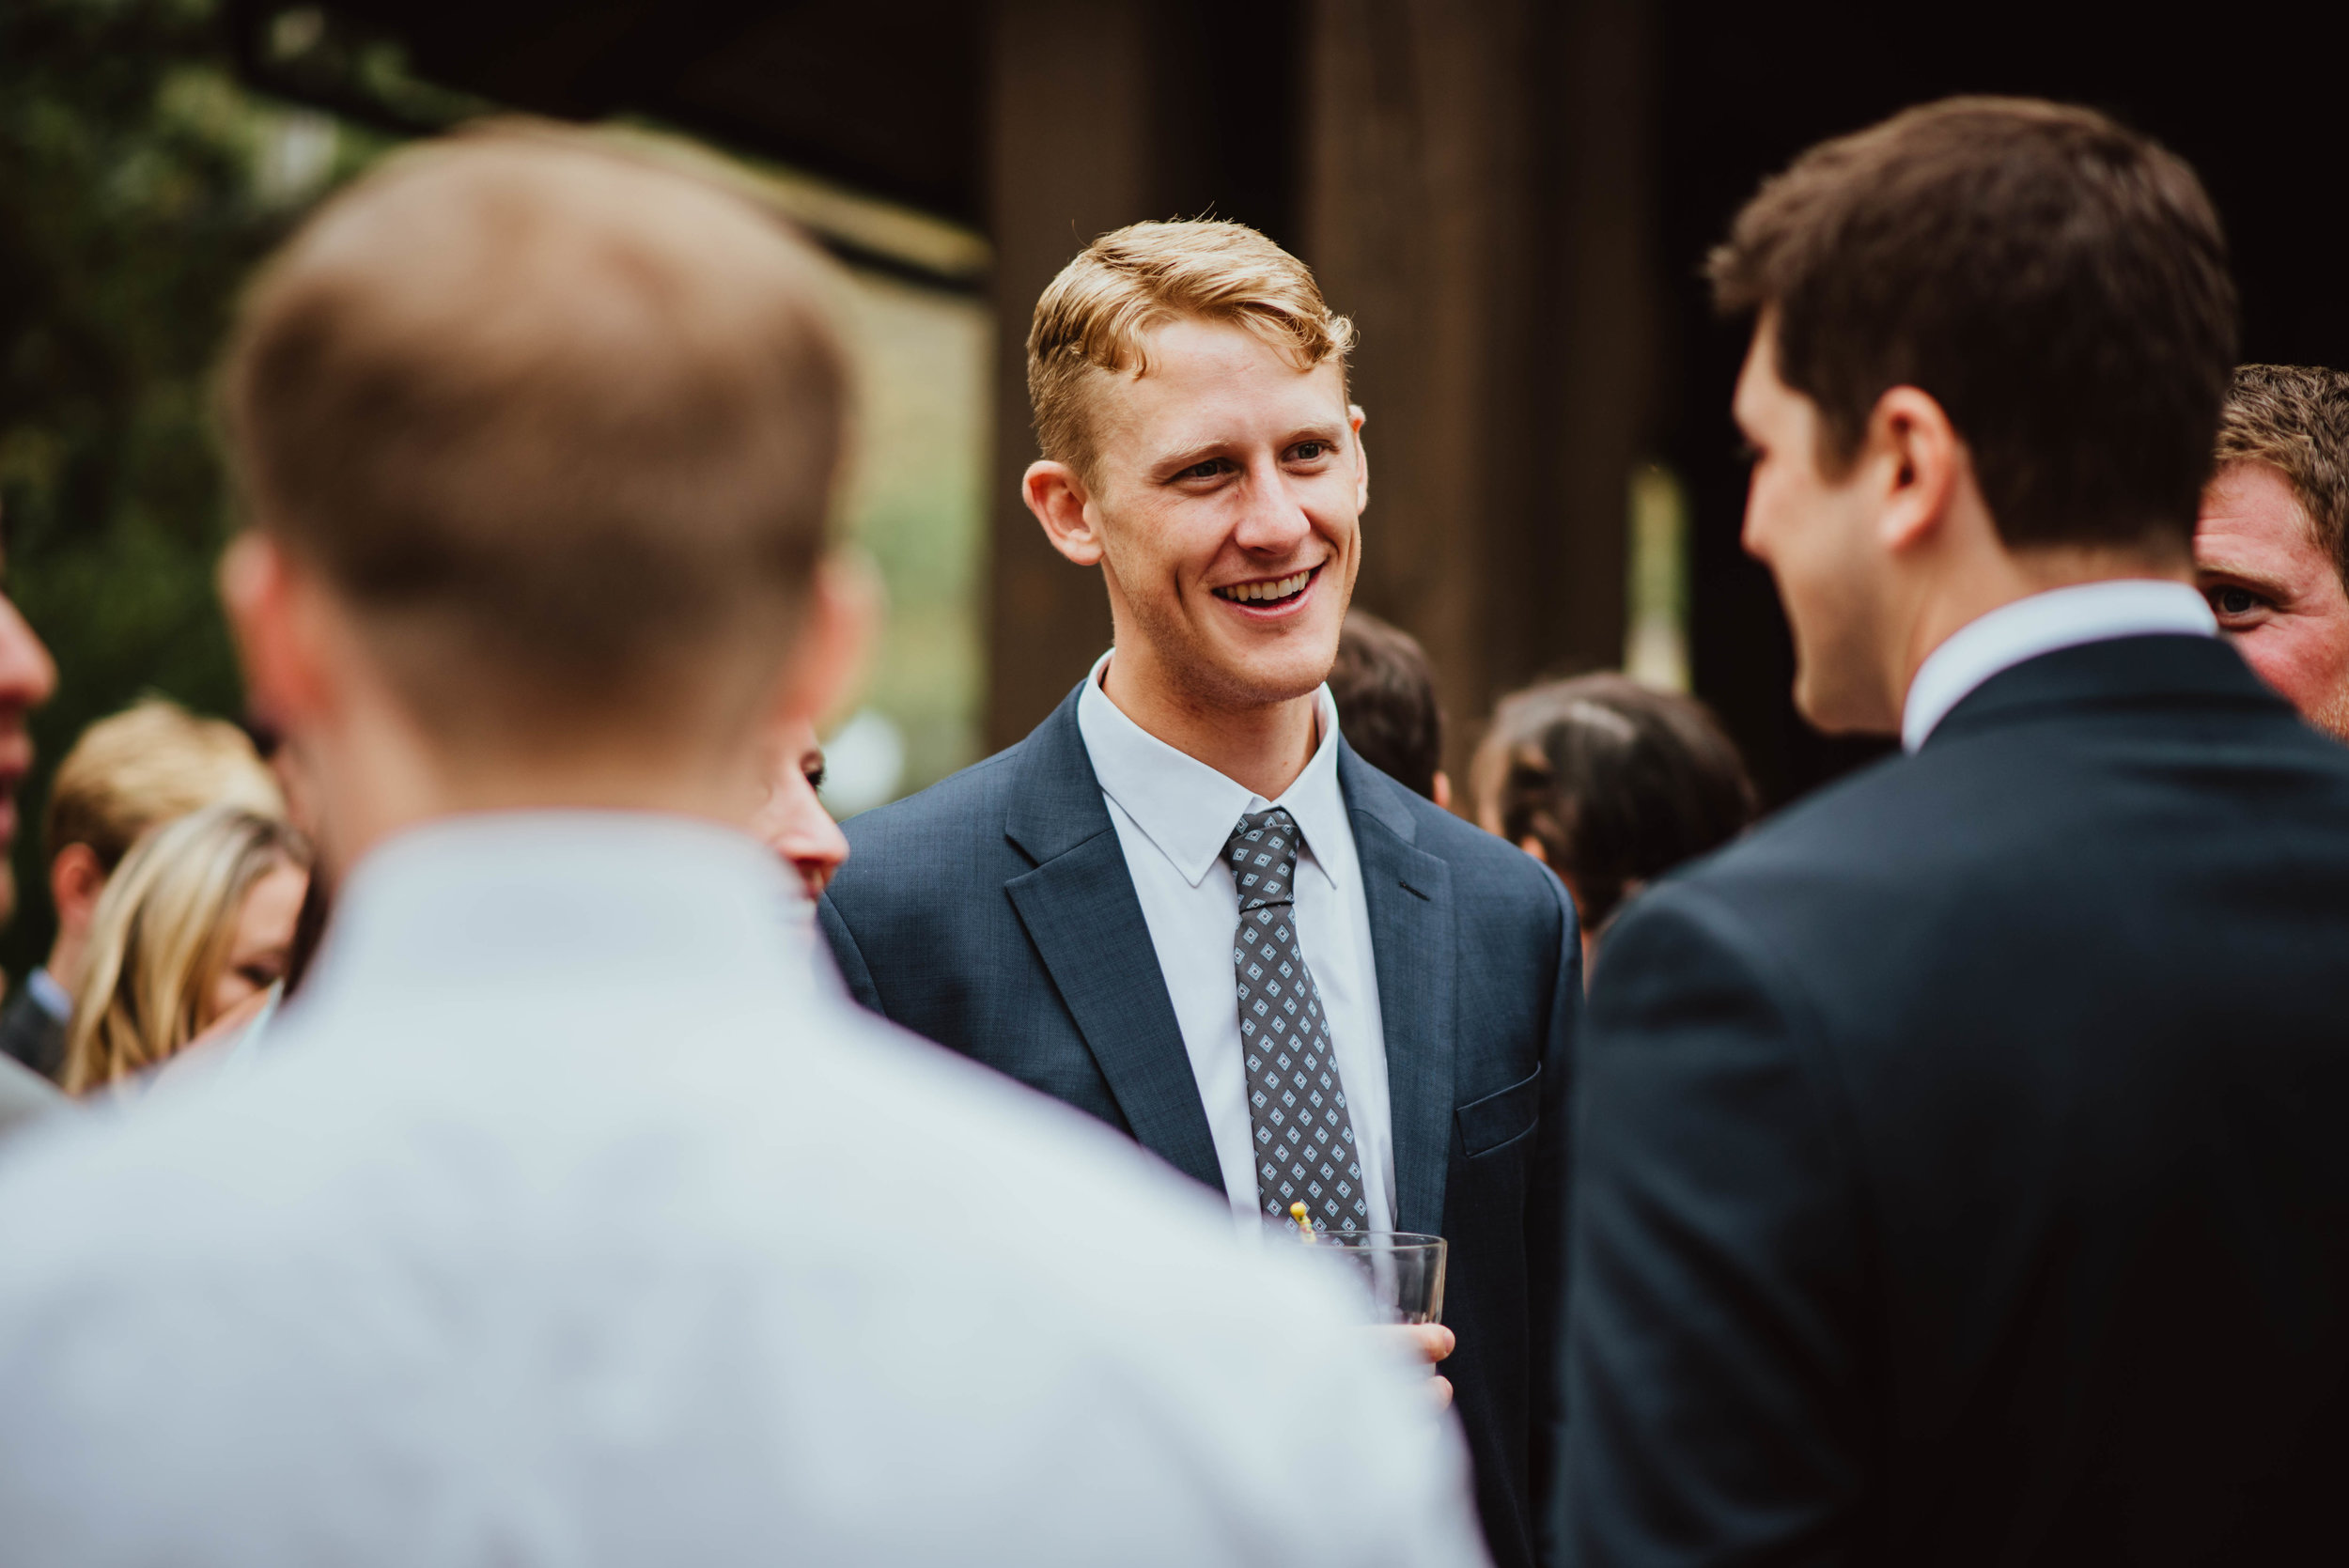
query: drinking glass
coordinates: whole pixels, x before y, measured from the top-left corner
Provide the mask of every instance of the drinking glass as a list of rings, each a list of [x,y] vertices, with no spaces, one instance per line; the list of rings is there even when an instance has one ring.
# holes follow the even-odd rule
[[[1437,1324],[1441,1322],[1447,1250],[1443,1237],[1420,1232],[1315,1232],[1310,1242],[1299,1241],[1310,1250],[1346,1267],[1367,1293],[1377,1321],[1407,1325]]]

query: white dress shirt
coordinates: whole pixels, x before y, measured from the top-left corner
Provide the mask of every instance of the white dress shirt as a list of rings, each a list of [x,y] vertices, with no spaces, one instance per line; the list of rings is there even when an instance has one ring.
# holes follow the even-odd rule
[[[2184,582],[2146,579],[2105,581],[2047,591],[2002,606],[1960,628],[1927,657],[1911,681],[1903,710],[1902,743],[1913,753],[1960,702],[1994,675],[2041,655],[2066,647],[2123,637],[2151,634],[2217,635],[2216,619],[2200,592]]]
[[[1338,719],[1326,685],[1315,694],[1319,741],[1311,761],[1278,801],[1270,801],[1143,730],[1109,698],[1100,684],[1112,654],[1096,663],[1078,702],[1081,733],[1117,832],[1200,1092],[1227,1194],[1244,1231],[1262,1227],[1232,951],[1238,922],[1238,892],[1222,853],[1242,815],[1280,805],[1297,821],[1302,841],[1294,889],[1299,944],[1320,995],[1361,1162],[1370,1230],[1392,1230],[1395,1201],[1389,1081],[1368,908],[1351,826],[1337,774]]]
[[[1452,1563],[1483,1561],[1457,1436],[1386,1339],[1346,1327],[1347,1297],[1301,1250],[1236,1248],[1221,1212],[1101,1126],[858,1012],[803,938],[796,881],[754,840],[689,820],[612,814],[521,814],[453,820],[407,833],[371,855],[349,881],[319,967],[245,1081],[30,1131],[0,1155],[0,1554],[24,1564],[360,1565],[863,1563]]]

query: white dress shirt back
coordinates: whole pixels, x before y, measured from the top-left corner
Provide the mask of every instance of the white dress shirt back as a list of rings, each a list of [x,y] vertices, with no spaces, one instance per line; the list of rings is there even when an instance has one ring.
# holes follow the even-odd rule
[[[1102,1127],[862,1015],[810,947],[797,887],[753,840],[686,820],[576,814],[487,816],[414,831],[374,853],[350,880],[320,964],[246,1080],[28,1133],[0,1162],[0,1557],[26,1564],[284,1565],[884,1563],[1443,1563],[1482,1561],[1457,1437],[1385,1339],[1348,1327],[1346,1297],[1298,1250],[1235,1248],[1221,1212]]]
[[[1982,615],[1949,637],[1927,657],[1912,679],[1904,706],[1902,738],[1904,749],[1913,753],[1959,703],[1997,674],[2037,657],[2066,647],[2133,635],[2160,634],[2216,636],[2217,621],[2200,592],[2180,582],[2128,578],[2081,584],[2030,596]]]
[[[1112,655],[1102,656],[1079,697],[1079,726],[1123,850],[1200,1092],[1228,1199],[1244,1231],[1262,1229],[1233,953],[1239,896],[1223,851],[1242,815],[1282,805],[1298,822],[1302,841],[1294,890],[1299,944],[1319,992],[1361,1157],[1371,1230],[1392,1230],[1395,1203],[1390,1089],[1369,913],[1352,829],[1337,775],[1338,715],[1326,686],[1315,695],[1320,741],[1307,767],[1278,801],[1270,801],[1143,730],[1107,696],[1100,683]]]

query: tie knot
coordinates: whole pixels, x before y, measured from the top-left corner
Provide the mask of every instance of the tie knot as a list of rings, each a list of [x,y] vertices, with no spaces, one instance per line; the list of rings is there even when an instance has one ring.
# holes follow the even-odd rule
[[[1285,808],[1275,807],[1243,815],[1227,841],[1225,856],[1237,888],[1242,911],[1293,902],[1293,880],[1299,835],[1295,821]]]

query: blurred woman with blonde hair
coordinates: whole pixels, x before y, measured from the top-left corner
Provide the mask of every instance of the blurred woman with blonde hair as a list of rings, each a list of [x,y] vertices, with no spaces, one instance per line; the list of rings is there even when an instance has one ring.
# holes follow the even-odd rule
[[[227,1012],[281,981],[309,874],[310,850],[299,834],[281,820],[231,804],[207,808],[157,828],[141,839],[107,883],[93,917],[81,983],[75,991],[63,1082],[77,1096],[124,1080],[168,1059]]]

